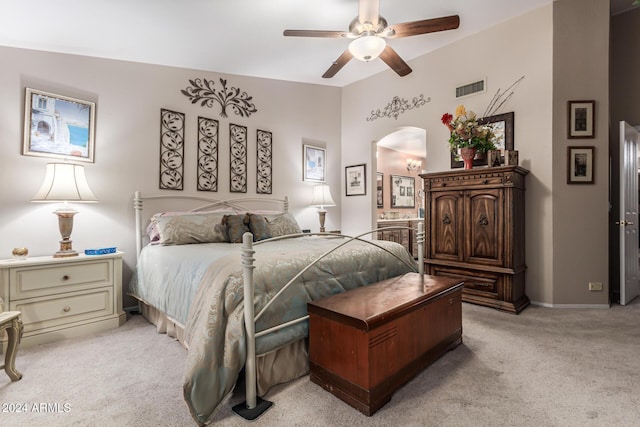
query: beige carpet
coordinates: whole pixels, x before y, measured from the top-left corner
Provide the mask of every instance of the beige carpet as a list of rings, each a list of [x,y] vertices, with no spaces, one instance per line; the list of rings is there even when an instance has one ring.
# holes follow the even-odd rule
[[[230,406],[243,399],[235,394],[216,416],[215,425],[228,426],[495,426],[640,426],[640,301],[625,307],[615,306],[610,309],[551,309],[531,306],[518,316],[467,304],[463,305],[463,344],[443,357],[395,394],[392,400],[372,417],[366,417],[309,381],[308,376],[273,389],[266,398],[275,402],[272,409],[254,422],[248,422],[232,413]],[[177,342],[159,334],[141,316],[133,316],[123,327],[95,336],[75,339],[19,350],[16,367],[25,375],[21,381],[13,383],[0,371],[0,426],[195,426],[181,397],[182,367],[186,353]]]

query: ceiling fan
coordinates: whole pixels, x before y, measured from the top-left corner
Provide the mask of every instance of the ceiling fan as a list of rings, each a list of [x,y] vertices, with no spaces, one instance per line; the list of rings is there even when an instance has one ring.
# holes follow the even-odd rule
[[[368,61],[379,57],[400,76],[408,75],[412,70],[393,48],[386,44],[386,40],[454,29],[459,28],[459,16],[455,15],[438,18],[415,21],[392,25],[388,25],[386,19],[379,15],[379,0],[359,0],[359,15],[349,24],[349,31],[301,30],[284,30],[284,36],[308,37],[341,38],[353,39],[349,46],[327,70],[321,77],[330,79],[354,57],[363,61]]]

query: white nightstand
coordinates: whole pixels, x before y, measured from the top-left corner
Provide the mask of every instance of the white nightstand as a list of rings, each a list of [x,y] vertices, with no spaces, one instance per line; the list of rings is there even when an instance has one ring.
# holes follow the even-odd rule
[[[4,301],[3,311],[21,311],[24,330],[21,347],[63,339],[117,327],[123,324],[126,318],[122,308],[122,251],[111,254],[90,256],[82,255],[66,258],[40,257],[32,257],[25,260],[0,260],[0,296]],[[2,337],[2,349],[6,348],[6,337]]]

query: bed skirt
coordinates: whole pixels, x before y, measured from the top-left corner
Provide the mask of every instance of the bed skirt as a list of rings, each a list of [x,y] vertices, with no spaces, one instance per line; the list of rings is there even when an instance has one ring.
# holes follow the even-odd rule
[[[305,375],[309,373],[308,350],[308,340],[304,338],[262,355],[256,356],[257,384],[257,392],[258,396],[264,396],[273,386],[290,381]],[[156,326],[156,331],[167,335],[178,340],[185,349],[189,348],[184,339],[184,326],[154,307],[138,300],[139,311],[149,322]]]

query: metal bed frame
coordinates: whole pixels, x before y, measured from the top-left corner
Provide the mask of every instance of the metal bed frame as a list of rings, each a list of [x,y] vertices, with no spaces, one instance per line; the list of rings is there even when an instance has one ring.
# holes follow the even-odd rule
[[[363,239],[364,236],[383,230],[402,229],[413,229],[405,226],[391,226],[368,231],[355,236],[351,236],[335,233],[306,233],[282,236],[255,242],[251,233],[244,233],[241,251],[241,261],[243,280],[244,301],[253,301],[254,291],[253,273],[255,260],[253,247],[270,241],[305,236],[329,236],[345,238],[343,242],[321,255],[297,274],[275,294],[273,298],[256,314],[253,304],[244,304],[244,317],[246,337],[247,357],[245,364],[245,391],[246,401],[236,405],[232,409],[239,415],[248,420],[254,420],[271,407],[272,403],[257,396],[256,338],[260,337],[284,328],[307,320],[309,316],[307,315],[256,333],[255,328],[255,323],[276,299],[304,273],[322,259],[341,247],[355,240],[365,242],[375,246],[389,253],[404,262],[394,254],[371,240]],[[142,212],[144,200],[163,199],[201,201],[207,203],[186,212],[199,212],[218,207],[226,207],[241,210],[248,210],[243,204],[248,202],[271,203],[281,203],[283,207],[282,213],[288,212],[288,199],[285,195],[284,199],[266,198],[243,198],[227,200],[218,200],[200,196],[178,195],[166,195],[142,196],[140,192],[136,190],[134,200],[137,257],[139,257],[143,244]],[[418,256],[417,270],[422,278],[424,275],[424,224],[419,221],[417,233]],[[415,270],[416,265],[408,265]]]

